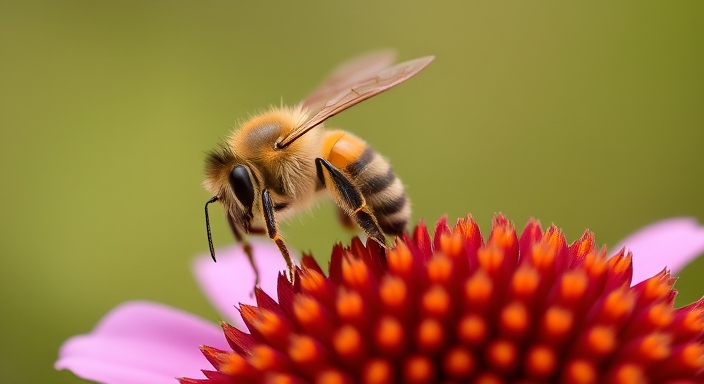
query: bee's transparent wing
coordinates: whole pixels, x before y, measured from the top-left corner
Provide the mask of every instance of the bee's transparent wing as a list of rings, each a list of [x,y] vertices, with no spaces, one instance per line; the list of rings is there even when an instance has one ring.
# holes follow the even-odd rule
[[[375,75],[352,84],[341,91],[332,97],[318,110],[311,111],[310,118],[302,123],[294,129],[277,144],[278,148],[283,148],[289,145],[311,129],[320,124],[329,118],[350,107],[358,103],[395,86],[415,75],[434,60],[434,56],[428,56],[398,64],[392,67],[383,70]]]
[[[396,55],[394,51],[388,50],[381,50],[371,52],[361,55],[343,63],[334,69],[330,75],[319,85],[315,91],[303,100],[300,104],[308,110],[318,110],[332,97],[344,90],[361,81],[373,76],[392,65],[395,60]]]

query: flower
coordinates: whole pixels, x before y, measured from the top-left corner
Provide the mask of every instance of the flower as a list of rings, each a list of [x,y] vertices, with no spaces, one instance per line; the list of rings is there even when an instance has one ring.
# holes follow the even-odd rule
[[[218,326],[199,317],[165,305],[146,301],[133,301],[119,305],[104,316],[91,333],[72,337],[61,346],[55,369],[67,369],[83,378],[109,384],[174,384],[176,377],[201,375],[200,370],[207,362],[198,348],[201,343],[223,348],[228,347]],[[218,251],[218,263],[213,263],[209,255],[196,258],[194,265],[194,271],[199,284],[215,308],[228,319],[243,327],[235,306],[235,302],[254,303],[251,293],[254,282],[254,274],[240,245],[234,245]],[[272,290],[276,287],[276,271],[285,269],[286,265],[278,249],[272,242],[264,240],[253,242],[258,270],[272,272],[261,276],[261,289]]]
[[[166,383],[170,377],[197,377],[201,368],[207,379],[181,379],[181,383],[280,382],[437,382],[445,380],[500,382],[501,378],[573,382],[635,382],[643,375],[655,382],[676,379],[701,381],[704,352],[701,335],[704,328],[704,301],[673,310],[674,291],[669,273],[663,270],[646,280],[631,284],[631,253],[623,250],[607,261],[605,249],[596,249],[593,235],[587,232],[569,247],[559,229],[553,226],[544,232],[536,221],[529,222],[520,238],[504,216],[498,216],[485,243],[472,219],[461,220],[452,229],[441,219],[432,238],[423,224],[386,254],[376,243],[354,240],[349,248],[334,247],[328,277],[310,256],[304,256],[295,285],[279,274],[275,292],[265,280],[256,294],[256,305],[242,304],[239,309],[249,333],[223,322],[224,337],[217,337],[217,329],[200,319],[156,304],[134,303],[115,308],[89,335],[72,338],[62,348],[56,367],[69,369],[82,377],[109,383]],[[640,250],[636,258],[674,257],[679,267],[704,250],[704,232],[697,226],[674,220],[647,228],[645,239],[635,235],[625,243],[636,250],[646,239],[660,254]],[[236,296],[220,293],[214,298],[218,308],[227,308],[227,302],[246,301],[247,293]],[[218,281],[232,283],[231,273],[203,285],[207,293],[218,293]],[[199,280],[209,275],[202,269],[222,267],[218,264],[197,264]],[[246,258],[240,254],[232,261],[241,263],[236,273],[245,272]],[[656,247],[662,234],[672,241],[667,248]],[[214,369],[209,369],[205,359],[192,353],[202,343],[202,353]],[[261,269],[263,277],[273,277],[269,269]],[[267,254],[257,245],[257,258]],[[278,303],[267,293],[278,292]],[[284,270],[283,260],[275,270]]]
[[[665,265],[673,272],[679,271],[695,258],[704,252],[704,227],[700,226],[696,219],[683,217],[663,220],[650,225],[631,235],[612,249],[618,250],[624,247],[628,248],[637,258],[637,262],[633,266],[633,282],[639,282],[661,271]]]

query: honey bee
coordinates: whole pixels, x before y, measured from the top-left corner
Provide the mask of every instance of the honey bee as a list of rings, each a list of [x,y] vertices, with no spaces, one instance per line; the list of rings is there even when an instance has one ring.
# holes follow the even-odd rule
[[[225,142],[207,155],[204,186],[213,196],[205,205],[206,226],[211,257],[215,258],[208,216],[208,204],[220,201],[226,211],[229,224],[237,241],[242,242],[258,282],[258,274],[253,260],[252,249],[243,234],[265,234],[276,243],[287,264],[289,273],[293,279],[293,263],[285,242],[278,229],[277,221],[291,216],[307,208],[318,198],[327,193],[338,207],[342,223],[347,226],[357,225],[371,238],[385,247],[385,235],[401,235],[410,219],[411,209],[403,185],[394,173],[387,160],[356,136],[346,131],[324,129],[321,124],[331,117],[414,76],[434,60],[432,55],[391,66],[395,55],[388,51],[379,51],[360,56],[341,65],[308,97],[293,107],[272,107],[267,111],[253,117],[232,132]]]

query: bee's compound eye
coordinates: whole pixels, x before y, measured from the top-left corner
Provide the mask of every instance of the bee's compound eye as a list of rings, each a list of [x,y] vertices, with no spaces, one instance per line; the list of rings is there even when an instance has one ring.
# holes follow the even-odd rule
[[[251,211],[254,200],[254,189],[248,172],[245,166],[239,165],[232,170],[229,176],[229,180],[231,185],[238,200],[247,208]]]

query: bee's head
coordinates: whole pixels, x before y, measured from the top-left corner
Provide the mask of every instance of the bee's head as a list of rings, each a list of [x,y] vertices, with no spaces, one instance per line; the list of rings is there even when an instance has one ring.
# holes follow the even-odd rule
[[[256,204],[257,188],[256,178],[252,173],[252,169],[245,162],[238,160],[234,154],[227,148],[209,154],[206,163],[206,178],[203,185],[213,196],[206,204],[206,225],[212,254],[214,259],[211,235],[210,235],[207,205],[216,201],[220,201],[227,212],[229,221],[236,231],[243,230],[246,234],[249,230]]]
[[[235,165],[228,174],[228,182],[231,193],[234,195],[238,208],[233,211],[231,208],[229,213],[236,222],[241,219],[243,227],[247,233],[249,228],[249,224],[253,216],[253,209],[255,198],[255,190],[249,167],[245,165]]]

